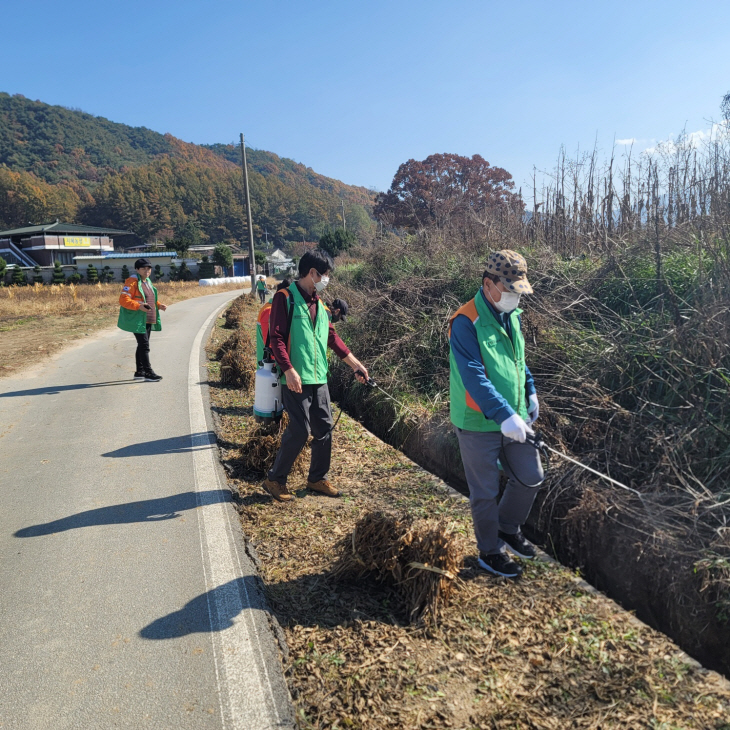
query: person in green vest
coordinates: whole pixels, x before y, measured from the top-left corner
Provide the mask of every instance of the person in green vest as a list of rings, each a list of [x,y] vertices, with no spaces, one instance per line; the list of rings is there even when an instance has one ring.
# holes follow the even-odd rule
[[[163,377],[154,372],[149,359],[151,331],[161,331],[160,311],[165,311],[167,307],[159,302],[157,290],[149,279],[153,267],[147,259],[138,259],[135,263],[136,275],[125,280],[119,300],[120,306],[118,325],[120,329],[133,333],[137,342],[137,347],[135,355],[136,367],[134,378],[152,382],[159,382]]]
[[[490,254],[482,280],[482,285],[475,297],[456,311],[449,324],[450,360],[450,416],[457,436],[470,494],[470,502],[481,567],[491,573],[516,579],[523,571],[506,551],[528,560],[536,556],[535,547],[522,535],[521,528],[531,510],[537,490],[544,477],[538,451],[525,440],[534,434],[531,425],[539,416],[539,404],[533,379],[525,361],[525,345],[518,306],[522,295],[534,292],[527,278],[527,265],[524,257],[512,250],[503,250]],[[498,502],[500,457],[508,480],[502,499]]]
[[[328,480],[331,457],[333,419],[327,381],[329,372],[327,348],[353,369],[358,380],[364,384],[369,378],[367,369],[350,351],[336,333],[320,295],[328,284],[330,274],[334,267],[331,257],[324,250],[316,249],[304,254],[298,264],[299,279],[286,289],[282,289],[274,295],[269,322],[269,346],[286,382],[282,390],[282,399],[289,421],[274,463],[263,484],[263,489],[279,501],[290,501],[293,496],[287,488],[287,480],[295,460],[311,434],[313,438],[307,486],[311,491],[336,498],[341,494]]]
[[[261,304],[264,304],[266,299],[267,290],[266,279],[262,276],[257,277],[256,287],[257,291]]]

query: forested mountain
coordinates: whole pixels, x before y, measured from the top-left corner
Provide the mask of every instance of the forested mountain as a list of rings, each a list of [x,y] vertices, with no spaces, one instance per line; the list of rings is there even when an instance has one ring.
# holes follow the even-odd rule
[[[146,129],[120,124],[76,110],[0,93],[0,227],[5,228],[56,219],[130,229],[146,240],[163,230],[178,230],[191,220],[198,223],[204,236],[213,242],[244,238],[240,149],[236,144],[195,145]],[[370,191],[319,175],[310,168],[269,152],[247,148],[255,239],[260,240],[266,230],[276,243],[317,238],[326,227],[337,224],[343,198],[349,227],[355,230],[371,226],[370,212],[374,195]]]

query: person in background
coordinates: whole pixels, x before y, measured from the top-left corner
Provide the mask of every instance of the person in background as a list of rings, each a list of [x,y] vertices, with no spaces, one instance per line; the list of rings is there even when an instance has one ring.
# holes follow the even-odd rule
[[[136,364],[134,379],[142,379],[152,382],[159,382],[163,377],[154,372],[150,363],[150,332],[161,330],[160,311],[165,311],[167,306],[158,302],[158,292],[149,278],[153,268],[147,259],[138,259],[135,264],[136,275],[125,280],[119,299],[120,307],[118,327],[134,334],[137,344],[135,356]]]
[[[329,370],[327,356],[327,347],[352,368],[359,382],[366,383],[368,378],[367,369],[349,350],[337,335],[320,296],[329,282],[329,275],[334,267],[331,257],[320,248],[304,253],[298,264],[299,279],[287,289],[280,290],[274,296],[270,315],[269,336],[272,353],[286,380],[282,395],[283,405],[288,414],[289,421],[274,463],[263,483],[263,489],[280,502],[291,500],[292,496],[287,487],[287,479],[295,460],[311,433],[313,437],[307,488],[333,498],[341,494],[327,479],[330,466],[333,422],[327,379]]]
[[[256,283],[257,294],[258,294],[261,304],[265,304],[267,290],[266,281],[263,276],[259,276]]]
[[[264,349],[268,344],[268,338],[269,322],[272,304],[268,301],[260,310],[257,318],[256,333],[256,357],[257,363],[263,359],[264,355]],[[284,278],[276,287],[276,292],[282,289],[286,289],[290,286],[291,282],[288,278]]]
[[[349,307],[346,301],[340,298],[335,298],[329,308],[331,321],[334,323],[341,321],[346,321],[346,318],[349,311]]]
[[[457,436],[470,494],[470,502],[481,567],[494,574],[516,579],[523,569],[507,555],[506,549],[524,559],[534,558],[537,550],[522,536],[521,527],[529,515],[537,490],[524,485],[538,485],[544,477],[538,450],[525,442],[539,413],[539,404],[532,376],[525,362],[525,346],[518,306],[522,295],[534,292],[527,278],[527,266],[524,257],[509,249],[490,254],[482,280],[482,286],[473,299],[456,311],[449,325],[450,357],[450,416]],[[502,465],[509,479],[501,500],[497,502],[500,482],[498,461],[504,445]]]

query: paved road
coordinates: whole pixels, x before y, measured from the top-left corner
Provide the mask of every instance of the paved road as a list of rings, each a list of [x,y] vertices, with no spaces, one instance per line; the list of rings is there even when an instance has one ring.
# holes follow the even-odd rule
[[[96,335],[24,375],[0,380],[0,726],[14,730],[135,728],[263,730],[292,727],[291,711],[278,653],[233,509],[222,483],[204,384],[202,348],[216,311],[237,293],[225,292],[174,304],[163,315],[163,332],[151,334],[152,364],[165,379],[159,383],[132,381],[134,337],[115,329]]]

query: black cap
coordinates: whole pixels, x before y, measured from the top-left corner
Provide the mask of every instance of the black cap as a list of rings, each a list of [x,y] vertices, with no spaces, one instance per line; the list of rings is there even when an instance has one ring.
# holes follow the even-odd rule
[[[339,309],[341,313],[341,318],[344,322],[349,310],[349,306],[345,300],[340,298],[336,298],[332,303],[330,310]]]
[[[152,265],[148,260],[144,258],[140,258],[135,261],[134,268],[137,269],[144,267],[152,267]]]

